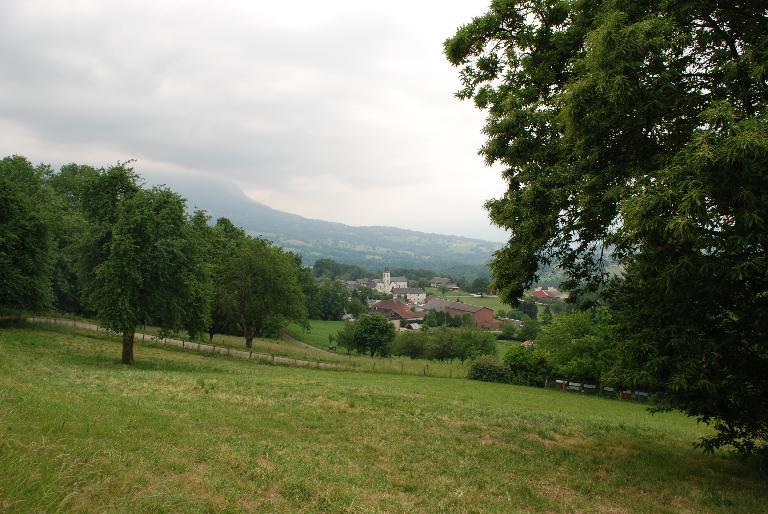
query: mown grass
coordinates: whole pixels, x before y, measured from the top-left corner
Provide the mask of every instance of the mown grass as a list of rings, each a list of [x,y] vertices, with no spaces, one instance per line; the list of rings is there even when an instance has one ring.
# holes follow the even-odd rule
[[[309,347],[285,340],[258,338],[253,340],[252,352],[285,357],[305,361],[331,363],[358,371],[393,374],[400,374],[455,378],[466,378],[469,366],[469,362],[451,361],[434,361],[395,356],[385,358],[353,353],[325,351],[321,348]],[[212,343],[218,347],[226,347],[241,350],[247,350],[243,337],[215,334]],[[157,327],[147,326],[139,329],[146,334],[159,335],[161,330]],[[137,342],[150,342],[148,338],[137,335]],[[198,341],[208,345],[208,336],[202,336]],[[183,335],[168,335],[177,339],[184,339]],[[84,322],[95,323],[94,321],[79,319]],[[340,322],[323,322],[327,323],[342,323]]]
[[[730,454],[704,455],[690,446],[706,429],[678,414],[649,416],[640,405],[575,396],[554,391],[456,380],[272,366],[220,356],[212,357],[140,343],[135,366],[118,365],[119,342],[112,337],[45,326],[0,329],[0,509],[7,512],[551,512],[766,512],[768,496],[765,480]]]
[[[345,323],[344,321],[316,320],[311,320],[309,331],[297,324],[290,324],[287,328],[287,332],[293,337],[316,347],[327,350],[329,347],[329,335],[335,336],[343,327]]]
[[[462,291],[446,291],[444,296],[446,300],[453,301],[460,301],[464,303],[489,308],[495,312],[500,310],[509,311],[512,307],[506,304],[498,297],[487,297],[489,296],[477,297],[473,296],[469,293]],[[443,297],[442,291],[432,288],[427,288],[428,293],[439,297]]]

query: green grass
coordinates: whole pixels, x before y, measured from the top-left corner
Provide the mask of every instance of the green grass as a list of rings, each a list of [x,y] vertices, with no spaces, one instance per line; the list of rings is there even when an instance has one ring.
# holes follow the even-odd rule
[[[344,321],[310,320],[310,331],[306,331],[299,325],[294,323],[288,326],[287,331],[292,337],[305,342],[319,348],[328,350],[329,344],[328,335],[334,335],[342,329],[345,323]]]
[[[286,340],[255,338],[253,342],[252,352],[280,356],[306,361],[331,363],[350,368],[356,371],[395,374],[400,374],[454,378],[466,378],[469,363],[462,363],[458,361],[446,362],[433,361],[395,356],[385,358],[341,352],[329,352],[319,348],[303,346]],[[240,350],[246,350],[243,337],[215,334],[212,343],[216,346],[227,347]],[[331,330],[332,324],[341,322],[312,321],[312,331],[304,335],[315,333],[316,326],[320,329]],[[158,335],[161,331],[156,327],[146,326],[146,333]],[[208,339],[205,335],[198,341],[208,344]],[[183,339],[182,335],[175,335],[175,339]],[[137,336],[137,341],[143,341],[142,336]],[[295,334],[302,335],[300,329]],[[80,321],[94,322],[80,319]]]
[[[690,445],[707,430],[679,414],[648,415],[641,405],[578,396],[561,392],[467,381],[283,367],[139,344],[134,367],[119,365],[119,342],[107,336],[44,326],[0,330],[0,512],[429,512],[696,512],[749,513],[766,512],[768,492],[763,478],[730,454],[704,455]]]
[[[446,291],[445,299],[451,301],[460,301],[464,303],[490,308],[495,312],[500,310],[507,311],[513,308],[502,302],[499,297],[474,297],[469,293],[462,291]],[[432,288],[427,288],[428,294],[434,295],[439,297],[443,297],[442,291]]]

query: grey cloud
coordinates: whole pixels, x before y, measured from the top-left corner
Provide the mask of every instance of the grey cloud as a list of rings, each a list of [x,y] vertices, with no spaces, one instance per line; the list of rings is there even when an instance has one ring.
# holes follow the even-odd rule
[[[449,97],[458,82],[439,54],[440,36],[429,37],[439,43],[430,50],[441,68],[423,62],[424,43],[413,30],[404,7],[350,2],[347,8],[317,3],[296,4],[295,13],[288,11],[275,15],[267,2],[138,2],[102,1],[58,2],[7,0],[0,4],[0,117],[25,127],[39,138],[62,146],[87,144],[109,148],[123,158],[135,157],[263,188],[287,190],[308,177],[332,176],[353,188],[370,189],[390,184],[424,186],[437,177],[444,159],[446,130],[443,112],[456,102]],[[481,13],[484,1],[472,12]]]

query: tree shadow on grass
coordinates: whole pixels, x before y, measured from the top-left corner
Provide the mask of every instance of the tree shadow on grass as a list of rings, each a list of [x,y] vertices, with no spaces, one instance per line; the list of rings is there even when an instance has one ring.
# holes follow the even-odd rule
[[[605,478],[617,489],[630,497],[634,495],[644,496],[645,492],[657,490],[657,483],[668,484],[659,490],[668,500],[677,497],[685,504],[685,498],[695,498],[701,491],[697,504],[688,506],[692,508],[723,509],[741,512],[752,512],[755,505],[768,501],[768,492],[765,488],[765,477],[754,463],[726,450],[712,455],[693,448],[694,441],[690,441],[690,446],[670,441],[666,444],[652,435],[635,433],[630,436],[613,434],[607,438],[564,450],[573,452],[578,460],[590,461],[609,471]],[[590,483],[580,484],[589,491]]]
[[[59,362],[80,366],[119,371],[158,371],[203,374],[231,374],[237,371],[216,365],[213,357],[208,356],[207,362],[196,362],[174,358],[173,353],[177,353],[185,357],[195,357],[205,359],[208,355],[172,347],[164,347],[153,343],[145,344],[137,340],[134,347],[135,359],[133,364],[128,365],[121,363],[121,342],[118,336],[61,326],[53,326],[41,323],[21,323],[13,328],[27,328],[42,332],[61,335],[64,340],[58,340],[53,337],[23,337],[16,342],[16,346],[24,350],[46,352],[47,356]],[[142,356],[142,349],[153,349],[152,356]],[[88,345],[93,345],[95,351],[89,351]],[[169,352],[167,356],[157,354]]]

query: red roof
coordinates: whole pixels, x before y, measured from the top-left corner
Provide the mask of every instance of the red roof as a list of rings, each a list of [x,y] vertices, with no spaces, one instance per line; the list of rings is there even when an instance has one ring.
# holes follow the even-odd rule
[[[536,290],[532,292],[531,291],[530,296],[539,299],[555,299],[558,297],[548,291],[542,290]]]
[[[395,299],[386,299],[378,302],[372,306],[373,311],[386,312],[394,314],[398,317],[405,319],[411,319],[420,317],[416,313],[412,312],[408,306],[400,301]]]

